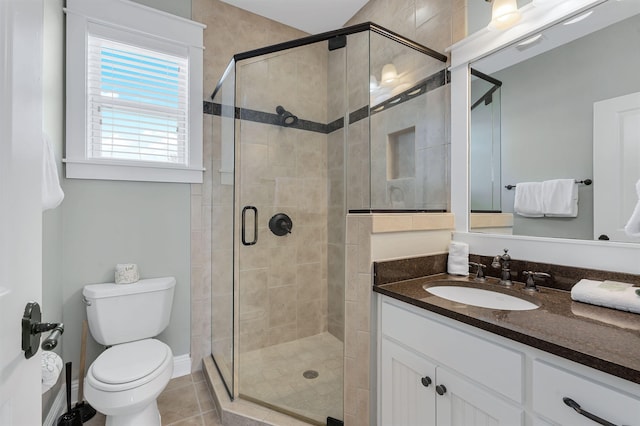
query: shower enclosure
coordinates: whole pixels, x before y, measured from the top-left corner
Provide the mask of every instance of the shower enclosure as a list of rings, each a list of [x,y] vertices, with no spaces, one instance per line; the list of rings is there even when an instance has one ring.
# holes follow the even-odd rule
[[[368,23],[235,55],[205,107],[205,113],[214,115],[211,145],[215,172],[212,187],[212,356],[231,398],[244,398],[314,424],[332,424],[343,419],[343,359],[351,324],[345,317],[345,215],[394,210],[445,211],[448,207],[448,143],[445,128],[447,77],[444,65],[446,57],[376,25]]]

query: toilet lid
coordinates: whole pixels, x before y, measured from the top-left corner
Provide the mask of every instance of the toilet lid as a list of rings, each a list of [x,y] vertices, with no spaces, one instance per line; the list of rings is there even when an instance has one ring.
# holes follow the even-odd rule
[[[111,347],[101,354],[92,365],[93,376],[102,383],[113,384],[120,384],[132,382],[147,376],[160,367],[169,355],[170,351],[169,347],[160,341],[153,339],[145,339],[145,340],[128,343]]]

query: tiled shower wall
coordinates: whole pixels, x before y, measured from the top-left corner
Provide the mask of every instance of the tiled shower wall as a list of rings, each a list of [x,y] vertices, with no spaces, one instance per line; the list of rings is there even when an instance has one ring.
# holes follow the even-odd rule
[[[227,301],[232,287],[231,270],[227,267],[232,264],[232,246],[228,235],[233,226],[231,210],[233,205],[233,186],[222,185],[219,172],[221,168],[220,117],[204,114],[204,184],[191,184],[191,212],[192,218],[191,255],[191,351],[192,367],[194,371],[202,368],[201,360],[211,353],[211,329],[212,315],[225,319],[230,317],[230,313],[223,310],[233,308]],[[305,36],[303,32],[250,13],[217,0],[192,0],[192,19],[207,25],[204,34],[204,88],[203,99],[209,101],[211,94],[230,60],[234,54]],[[212,314],[212,290],[215,296],[224,300]],[[215,337],[224,340],[230,337],[223,334]]]
[[[193,19],[208,25],[205,31],[205,88],[204,99],[208,99],[232,54],[271,44],[304,36],[304,33],[246,12],[216,0],[193,0]],[[220,189],[219,178],[220,156],[208,142],[214,140],[205,134],[205,185],[192,185],[192,308],[191,353],[194,369],[201,368],[200,360],[209,353],[211,343],[210,332],[210,270],[211,254],[217,249],[210,246],[209,230],[218,226],[216,219],[211,227],[211,212],[214,205],[212,194]],[[347,25],[368,21],[377,23],[439,51],[465,36],[465,5],[463,0],[400,0],[391,2],[387,0],[371,0]],[[369,312],[362,312],[357,323],[347,318],[345,332],[354,338],[345,340],[345,349],[347,356],[345,383],[345,408],[346,418],[352,425],[369,424],[370,401],[371,397],[368,354],[370,336],[368,330]],[[361,304],[370,307],[370,291],[349,292],[345,297],[350,303],[346,307],[357,308]],[[370,287],[369,267],[362,266],[360,281],[363,290],[365,280]],[[356,249],[351,256],[347,255],[347,266],[357,264],[358,252],[368,252]],[[331,170],[340,150],[326,152]],[[350,136],[368,132],[368,128],[349,128]],[[213,284],[224,282],[214,265]],[[333,140],[343,140],[339,131],[329,135],[329,147]],[[217,117],[205,116],[205,133],[210,126]],[[329,189],[329,201],[339,196]],[[328,231],[329,248],[332,240],[330,227]],[[329,171],[329,182],[336,177]],[[364,88],[357,89],[368,93],[366,82]],[[447,129],[449,121],[448,115],[444,123]],[[215,266],[217,258],[215,254],[213,260]],[[352,240],[351,246],[359,244]],[[349,280],[351,286],[357,282]],[[348,175],[349,187],[352,181]],[[368,82],[368,74],[363,81]]]

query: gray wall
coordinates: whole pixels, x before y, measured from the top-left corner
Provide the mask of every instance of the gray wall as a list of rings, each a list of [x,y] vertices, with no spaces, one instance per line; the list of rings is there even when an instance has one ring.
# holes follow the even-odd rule
[[[79,356],[81,325],[86,316],[85,305],[80,301],[83,285],[94,283],[114,282],[114,266],[118,263],[136,263],[139,267],[141,278],[175,276],[177,281],[170,325],[158,338],[170,345],[175,355],[189,354],[190,306],[190,189],[188,184],[176,184],[79,180],[67,179],[65,183],[65,199],[63,209],[63,313],[65,324],[64,356],[67,361],[77,361]],[[91,362],[99,354],[101,347],[89,338],[87,362]]]
[[[494,74],[493,76],[502,81],[502,185],[526,181],[536,181],[559,178],[593,178],[593,102],[640,91],[638,72],[640,68],[640,55],[635,54],[638,49],[638,32],[640,28],[640,17],[634,17],[586,37]],[[523,235],[593,239],[593,186],[579,185],[579,212],[577,218],[547,218],[533,219],[514,215],[514,234]],[[513,212],[514,191],[502,190],[503,212]]]
[[[62,0],[49,0],[44,3],[44,31],[43,38],[44,42],[43,67],[46,71],[43,76],[43,131],[48,137],[54,148],[56,158],[62,159],[64,129],[63,124],[64,98],[63,52],[64,42]],[[62,212],[59,208],[43,212],[42,271],[42,302],[43,320],[47,322],[63,322],[62,297],[63,289],[62,266]],[[45,418],[63,381],[59,380],[57,384],[43,396],[42,403],[43,420]],[[59,354],[63,353],[61,344],[54,351]],[[61,161],[57,169],[62,170]]]
[[[190,184],[178,184],[76,180],[62,179],[62,185],[66,195],[61,207],[43,213],[43,319],[47,321],[65,321],[65,331],[59,351],[65,360],[74,362],[76,366],[79,359],[81,326],[86,315],[84,305],[80,302],[82,288],[85,284],[114,281],[113,268],[116,263],[139,263],[141,278],[174,275],[177,281],[170,327],[158,337],[169,344],[175,356],[190,353]],[[62,12],[63,0],[51,0],[46,3],[45,20],[45,84],[44,129],[54,144],[60,171],[62,167],[64,136],[64,103],[63,44],[64,24]],[[191,11],[191,1],[178,2],[145,0],[140,2],[189,18]],[[94,360],[101,349],[90,337],[87,364]]]

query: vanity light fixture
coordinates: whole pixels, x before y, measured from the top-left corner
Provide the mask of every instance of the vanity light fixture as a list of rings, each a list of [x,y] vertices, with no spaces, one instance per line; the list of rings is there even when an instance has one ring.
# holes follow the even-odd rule
[[[563,25],[571,25],[581,21],[585,19],[590,16],[593,12],[593,10],[591,10],[587,12],[569,20],[563,23]]]
[[[516,0],[493,0],[492,13],[492,19],[488,26],[489,30],[504,30],[509,28],[517,23],[521,19],[521,15],[518,9]]]
[[[385,65],[384,65],[382,69],[381,78],[381,82],[384,83],[391,83],[396,80],[398,76],[396,68],[393,63],[389,63]]]

